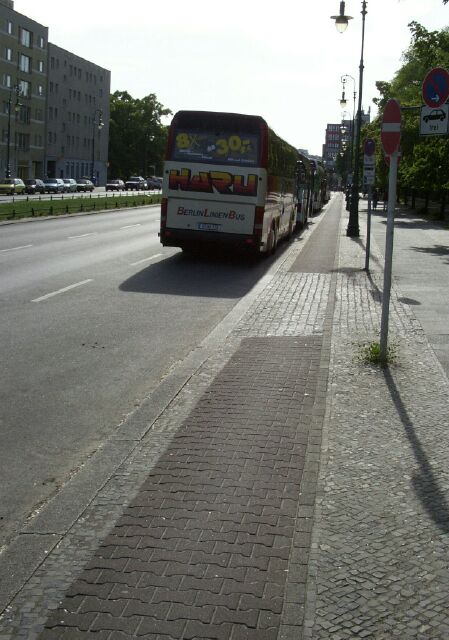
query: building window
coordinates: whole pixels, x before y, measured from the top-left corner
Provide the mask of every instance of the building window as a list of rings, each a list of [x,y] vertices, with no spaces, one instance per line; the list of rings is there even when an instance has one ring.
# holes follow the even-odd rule
[[[11,88],[12,84],[12,78],[10,74],[3,74],[2,81],[3,86],[9,88]]]
[[[39,36],[38,39],[38,44],[39,48],[43,49],[45,45],[44,38],[41,36]]]
[[[11,35],[13,32],[13,23],[11,21],[7,20],[6,23],[6,30],[9,35]]]
[[[12,49],[7,47],[6,49],[5,47],[5,59],[8,61],[12,61]]]
[[[23,28],[20,28],[20,43],[24,46],[29,48],[33,45],[32,44],[31,32]]]
[[[30,73],[31,67],[31,59],[30,57],[23,54],[20,54],[19,63],[19,67],[20,71],[27,73]]]
[[[37,89],[38,93],[39,96],[42,97],[44,96],[44,89],[42,85],[38,85]]]
[[[42,73],[44,72],[44,62],[41,60],[39,60],[38,63],[38,71]]]
[[[30,147],[30,134],[18,133],[16,135],[16,142],[19,149],[19,150],[24,151],[29,151]]]
[[[31,114],[31,108],[23,104],[20,108],[18,116],[19,121],[24,124],[30,124]]]
[[[30,97],[31,93],[31,83],[27,81],[21,80],[19,83],[20,93],[22,97]]]

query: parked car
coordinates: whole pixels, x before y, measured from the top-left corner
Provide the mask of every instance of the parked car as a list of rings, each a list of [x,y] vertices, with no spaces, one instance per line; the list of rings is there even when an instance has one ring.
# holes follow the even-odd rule
[[[77,180],[77,191],[80,192],[92,192],[94,189],[94,185],[92,181],[86,178],[81,178]]]
[[[25,183],[19,178],[6,178],[0,181],[0,193],[10,194],[8,195],[23,194],[25,191]]]
[[[147,186],[145,179],[141,176],[132,176],[126,181],[125,185],[125,189],[128,190],[144,190],[148,187]]]
[[[63,179],[63,180],[65,187],[65,191],[68,192],[76,192],[77,190],[77,183],[75,179],[71,178],[65,178],[67,179]]]
[[[162,178],[161,178],[155,176],[148,178],[147,177],[147,182],[149,190],[150,189],[156,189],[160,190],[162,187]]]
[[[25,180],[25,192],[28,194],[34,194],[38,193],[41,194],[45,193],[45,184],[41,179],[37,178],[32,178],[34,179],[29,179]]]
[[[49,193],[64,193],[64,183],[62,179],[52,178],[46,178],[43,180],[45,187],[45,191]]]
[[[125,184],[123,180],[119,179],[111,179],[107,181],[106,187],[106,191],[115,191],[124,190],[125,188]]]

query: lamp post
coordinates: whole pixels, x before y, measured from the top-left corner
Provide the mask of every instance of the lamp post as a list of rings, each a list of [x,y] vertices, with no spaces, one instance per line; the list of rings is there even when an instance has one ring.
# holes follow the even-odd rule
[[[93,130],[92,147],[91,170],[91,179],[94,184],[96,184],[95,173],[94,169],[95,161],[95,147],[96,131],[100,132],[104,124],[102,117],[102,109],[95,109],[93,117]],[[97,114],[98,116],[98,122],[97,119]]]
[[[362,31],[361,54],[359,69],[359,77],[358,106],[356,122],[354,142],[354,167],[349,220],[347,231],[347,235],[351,237],[359,237],[359,221],[358,217],[359,199],[360,150],[360,135],[362,119],[362,93],[363,89],[364,51],[365,23],[365,19],[367,12],[366,8],[367,4],[366,0],[362,0]],[[340,4],[340,15],[330,17],[335,20],[336,28],[342,34],[346,29],[351,16],[345,16],[345,3],[343,0]]]
[[[352,80],[353,86],[353,110],[351,130],[351,156],[350,160],[351,164],[351,171],[353,168],[354,146],[355,115],[355,106],[356,98],[355,83],[355,79],[351,76],[347,74],[341,75],[342,89],[342,96],[340,100],[340,105],[344,108],[347,104],[347,100],[345,96],[345,85],[348,79]]]
[[[352,163],[352,145],[349,151],[349,158],[347,153],[348,139],[349,130],[345,123],[351,121],[344,116],[350,116],[349,112],[343,110],[342,115],[342,121],[340,127],[340,147],[343,153],[344,161],[343,167],[344,169],[344,173],[343,175],[344,179],[345,187],[347,187],[349,174],[351,174],[353,170]]]
[[[15,113],[18,113],[21,105],[19,101],[20,88],[17,84],[14,88],[12,86],[10,89],[10,93],[8,103],[8,114],[7,137],[7,152],[6,161],[5,178],[11,178],[10,154],[11,132],[11,121],[12,103],[13,89],[15,90],[16,96],[16,100],[14,108]]]

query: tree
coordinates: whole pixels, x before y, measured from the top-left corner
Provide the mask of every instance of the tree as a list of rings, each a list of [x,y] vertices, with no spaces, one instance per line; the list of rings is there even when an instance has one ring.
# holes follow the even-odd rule
[[[109,174],[108,175],[125,179],[131,175],[140,175],[147,177],[154,174],[158,175],[162,174],[162,166],[168,128],[162,124],[161,118],[171,114],[170,110],[158,102],[155,94],[151,94],[141,99],[134,99],[127,91],[117,91],[111,95],[110,110]]]
[[[398,188],[420,190],[427,194],[431,192],[444,196],[449,187],[448,175],[449,171],[449,143],[447,137],[435,136],[424,138],[419,135],[420,109],[422,102],[421,86],[423,81],[429,70],[435,67],[449,68],[449,29],[438,31],[428,31],[415,21],[409,24],[412,36],[410,45],[403,56],[403,64],[391,82],[380,81],[375,84],[381,96],[374,101],[379,107],[380,115],[364,129],[365,136],[374,138],[379,148],[381,148],[380,140],[381,112],[389,99],[394,98],[400,102],[402,110],[401,143],[402,157],[398,172]],[[379,154],[376,168],[377,182],[383,186],[387,184],[387,167],[383,157]]]

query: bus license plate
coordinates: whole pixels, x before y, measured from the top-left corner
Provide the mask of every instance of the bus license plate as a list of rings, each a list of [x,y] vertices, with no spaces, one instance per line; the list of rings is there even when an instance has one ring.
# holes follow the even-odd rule
[[[198,228],[199,230],[210,231],[220,231],[222,225],[218,224],[206,223],[198,223]]]

